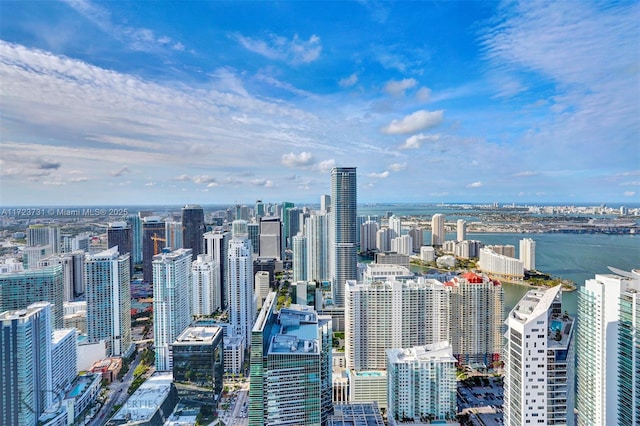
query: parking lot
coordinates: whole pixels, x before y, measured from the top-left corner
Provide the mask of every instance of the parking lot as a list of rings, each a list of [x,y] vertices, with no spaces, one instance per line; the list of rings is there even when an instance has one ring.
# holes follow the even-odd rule
[[[471,421],[475,424],[493,425],[498,426],[503,424],[503,397],[504,391],[501,377],[488,377],[484,376],[476,379],[468,379],[463,382],[459,382],[457,392],[459,412],[464,413],[469,413]]]

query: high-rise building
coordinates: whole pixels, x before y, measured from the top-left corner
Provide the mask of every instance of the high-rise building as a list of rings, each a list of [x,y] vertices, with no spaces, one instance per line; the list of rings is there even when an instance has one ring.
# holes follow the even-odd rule
[[[332,287],[334,302],[337,306],[345,306],[345,292],[346,280],[357,280],[357,253],[356,230],[357,202],[357,176],[355,167],[334,167],[331,171],[331,223],[330,236],[332,247],[331,261],[332,275]]]
[[[131,330],[131,306],[129,254],[119,255],[116,246],[102,252],[92,255],[87,255],[85,259],[85,278],[87,309],[87,331],[89,342],[98,342],[106,339],[107,354],[113,356],[125,356],[132,349]]]
[[[294,282],[307,280],[307,260],[308,256],[307,249],[307,237],[298,232],[298,235],[292,237],[293,266],[293,280]]]
[[[331,205],[331,196],[328,194],[324,194],[320,196],[320,211],[327,213],[331,212],[330,211]]]
[[[143,280],[148,283],[153,282],[153,266],[152,268],[153,257],[158,254],[166,247],[165,224],[156,216],[149,216],[144,218],[142,227],[143,231]]]
[[[219,229],[203,234],[204,255],[205,254],[211,257],[213,262],[217,265],[220,300],[223,308],[226,308],[228,301],[227,270],[228,256],[227,257],[228,242],[231,236],[230,232]]]
[[[257,223],[259,223],[261,216],[262,218],[265,214],[265,207],[262,201],[261,200],[257,200],[255,204],[254,213],[254,219],[255,217]]]
[[[268,216],[270,217],[263,217],[260,222],[260,226],[259,247],[260,247],[259,256],[264,258],[269,257],[279,260],[283,260],[282,224],[279,217]]]
[[[210,315],[218,310],[222,309],[219,281],[218,264],[213,262],[210,255],[200,254],[192,264],[191,268],[192,272],[191,301],[192,316],[203,316]]]
[[[61,248],[60,241],[61,243],[59,228],[56,226],[46,226],[42,224],[35,224],[28,227],[26,231],[27,247],[44,246],[50,246],[50,253],[59,253]]]
[[[38,269],[38,263],[43,259],[51,255],[52,253],[50,245],[40,245],[38,246],[30,246],[24,247],[22,252],[23,260],[23,264],[25,269]]]
[[[260,230],[260,224],[256,222],[252,222],[247,224],[248,230],[248,236],[251,241],[253,252],[254,254],[259,255]]]
[[[507,329],[505,334],[506,342],[504,350],[504,420],[506,425],[528,425],[532,423],[550,425],[574,425],[574,347],[573,338],[575,322],[572,318],[562,312],[562,294],[561,285],[551,288],[529,290],[509,314],[505,322]]]
[[[62,266],[62,270],[64,286],[64,302],[74,301],[74,298],[84,293],[84,261],[85,253],[82,251],[75,251],[75,252],[55,254],[40,260],[38,267],[40,269],[60,265]]]
[[[360,252],[368,252],[373,251],[377,249],[376,238],[377,233],[379,229],[379,224],[374,221],[368,220],[360,226]]]
[[[432,218],[432,222],[431,227],[432,231],[431,246],[443,246],[445,239],[445,216],[442,214],[434,214]]]
[[[518,259],[509,256],[498,254],[490,248],[486,247],[479,250],[479,255],[478,268],[484,272],[504,277],[505,279],[520,280],[524,278],[524,269],[523,262]]]
[[[64,282],[62,265],[56,265],[41,269],[27,270],[20,270],[0,274],[0,311],[25,309],[31,304],[42,301],[50,302],[52,306],[54,328],[62,328],[64,320]]]
[[[585,285],[578,290],[578,321],[576,341],[577,355],[576,365],[577,369],[576,405],[579,425],[637,425],[640,403],[640,340],[638,332],[640,281],[640,271],[635,270],[630,273],[612,268],[614,274],[597,274],[594,279],[586,280]]]
[[[51,362],[52,368],[50,372],[51,377],[52,388],[55,394],[53,399],[61,400],[66,391],[71,390],[71,386],[78,374],[77,363],[78,354],[77,353],[77,331],[74,327],[73,328],[57,329],[53,330],[51,338]]]
[[[183,242],[183,247],[192,250],[192,256],[194,261],[199,254],[203,253],[202,243],[203,241],[203,235],[206,231],[204,220],[204,212],[202,207],[198,205],[186,205],[182,210]]]
[[[402,235],[402,236],[391,239],[391,251],[396,253],[403,254],[408,256],[412,255],[413,251],[413,241],[411,235]]]
[[[331,346],[332,330],[330,317],[318,315],[311,307],[296,305],[281,309],[279,313],[274,313],[275,293],[270,293],[252,331],[250,391],[249,398],[249,423],[253,425],[288,425],[293,424],[316,425],[325,424],[332,408],[331,399]]]
[[[121,221],[123,222],[110,222],[107,231],[107,248],[118,247],[118,252],[122,254],[129,253],[133,258],[133,234],[131,228],[127,222]],[[130,275],[133,276],[133,268],[134,264],[132,259],[130,263]]]
[[[164,242],[164,248],[170,248],[172,251],[179,248],[183,248],[183,223],[179,221],[165,220],[165,230],[166,242]]]
[[[295,207],[291,207],[286,211],[287,216],[285,232],[285,236],[284,236],[287,248],[292,248],[292,238],[298,234],[302,229],[304,223],[301,219],[304,211],[302,208]]]
[[[466,221],[462,219],[458,219],[456,223],[457,236],[456,240],[460,242],[466,240]]]
[[[224,360],[223,333],[222,328],[214,326],[197,326],[195,327],[187,327],[176,339],[172,345],[173,371],[173,378],[180,398],[200,406],[202,412],[204,407],[210,412],[215,413],[223,388]]]
[[[451,287],[451,341],[454,355],[460,364],[492,368],[494,362],[499,361],[502,350],[502,333],[504,302],[504,290],[499,281],[491,280],[486,277],[468,272],[445,284]]]
[[[406,348],[431,344],[450,339],[450,309],[449,292],[443,284],[437,281],[420,277],[416,280],[376,282],[366,284],[348,281],[347,286],[347,303],[345,307],[345,339],[346,359],[348,368],[358,371],[363,370],[386,370],[387,357],[385,351],[394,348]]]
[[[530,238],[525,238],[519,241],[519,258],[522,263],[525,270],[532,271],[536,269],[536,253],[535,249],[536,245],[536,241]]]
[[[227,280],[229,292],[228,310],[231,335],[242,337],[245,347],[249,345],[251,332],[257,311],[253,288],[253,276],[254,278],[251,243],[248,238],[246,221],[234,221],[232,238],[229,242]]]
[[[51,316],[52,306],[48,302],[34,303],[20,310],[8,310],[0,313],[0,424],[5,425],[30,426],[37,425],[39,416],[51,405],[55,397],[61,397],[53,387],[51,355],[53,325]]]
[[[191,274],[191,249],[179,249],[171,251],[165,248],[164,252],[153,257],[154,300],[153,305],[155,365],[157,371],[168,371],[172,370],[171,345],[178,336],[191,322],[191,303],[190,296]]]
[[[377,251],[382,252],[387,252],[391,250],[390,241],[390,232],[388,227],[381,227],[376,233],[376,247]]]
[[[131,228],[132,232],[132,261],[133,265],[142,263],[143,242],[142,218],[138,215],[130,215],[125,218],[127,222]]]
[[[266,298],[270,290],[270,281],[269,272],[265,271],[257,271],[254,276],[254,291],[256,298],[257,309],[261,309]]]
[[[424,242],[424,236],[423,229],[418,227],[412,227],[409,231],[409,236],[411,236],[413,243],[413,252],[418,253],[420,252],[420,248],[423,246]]]
[[[444,341],[433,344],[404,349],[396,348],[387,350],[388,406],[388,416],[391,424],[400,424],[406,419],[418,421],[426,419],[444,421],[455,418],[457,411],[456,388],[456,360],[452,354],[452,348],[449,342]]]
[[[394,215],[392,215],[388,220],[388,225],[390,233],[390,239],[396,238],[401,236],[402,235],[401,228],[402,230],[401,218]]]
[[[309,281],[325,281],[330,279],[328,267],[328,254],[329,250],[328,241],[328,215],[321,212],[316,212],[305,220],[305,234],[307,238],[307,276]]]

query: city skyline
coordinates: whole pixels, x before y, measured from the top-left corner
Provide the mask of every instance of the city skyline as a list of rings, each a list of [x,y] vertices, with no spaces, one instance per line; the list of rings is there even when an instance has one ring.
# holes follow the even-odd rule
[[[325,2],[187,3],[108,3],[60,2],[6,2],[2,4],[0,54],[2,149],[0,153],[1,205],[52,205],[104,203],[103,191],[115,195],[121,204],[235,203],[240,192],[246,200],[289,198],[303,203],[314,201],[327,191],[326,176],[334,165],[359,168],[358,194],[361,202],[589,202],[638,203],[640,119],[639,63],[640,32],[638,3],[595,4],[591,2],[527,3],[466,2],[424,3]]]

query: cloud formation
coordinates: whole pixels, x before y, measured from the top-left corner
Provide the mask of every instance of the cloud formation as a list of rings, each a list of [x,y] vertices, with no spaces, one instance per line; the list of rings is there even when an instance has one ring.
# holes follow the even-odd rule
[[[481,181],[478,181],[471,183],[466,186],[469,188],[479,188],[483,186],[482,182]]]
[[[405,95],[405,91],[416,86],[418,82],[413,78],[407,78],[399,81],[391,80],[386,83],[384,87],[384,91],[388,94],[395,97],[401,97]]]
[[[432,134],[434,135],[420,133],[420,134],[413,135],[407,138],[403,144],[398,148],[402,150],[413,149],[419,149],[423,143],[428,141],[431,142],[436,142],[440,140],[441,136],[440,134]]]
[[[384,172],[378,173],[373,172],[368,174],[367,176],[371,178],[382,179],[389,177],[390,173],[389,171],[385,170]]]
[[[443,110],[431,111],[423,110],[419,110],[406,116],[399,120],[394,120],[386,127],[382,128],[382,132],[388,134],[403,134],[414,133],[418,131],[430,129],[435,127],[442,123],[443,119]]]
[[[235,34],[234,38],[246,49],[270,59],[283,61],[294,65],[311,63],[319,58],[322,48],[320,38],[316,35],[311,35],[308,40],[302,40],[296,33],[292,39],[288,39],[270,32],[265,39],[247,37],[240,34]]]
[[[298,167],[304,167],[313,164],[314,158],[312,154],[308,152],[302,152],[298,154],[291,152],[286,154],[282,155],[281,162],[284,166],[293,168]]]
[[[349,87],[355,85],[358,81],[358,76],[355,72],[348,77],[342,78],[339,82],[340,87]]]

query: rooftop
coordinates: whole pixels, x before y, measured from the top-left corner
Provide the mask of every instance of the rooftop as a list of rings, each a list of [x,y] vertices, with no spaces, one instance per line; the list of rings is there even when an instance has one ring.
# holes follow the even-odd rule
[[[410,348],[401,349],[401,348],[390,349],[386,351],[389,361],[393,363],[408,363],[418,361],[432,361],[455,362],[456,360],[452,354],[452,347],[448,341],[442,341],[431,345],[418,346]]]
[[[116,422],[121,421],[140,422],[150,419],[170,393],[173,379],[172,372],[162,372],[160,373],[155,373],[140,386],[129,398],[126,402],[111,420]]]
[[[215,326],[202,326],[198,327],[187,327],[176,339],[173,345],[184,343],[184,344],[193,343],[212,344],[215,338],[222,333],[222,328]]]

